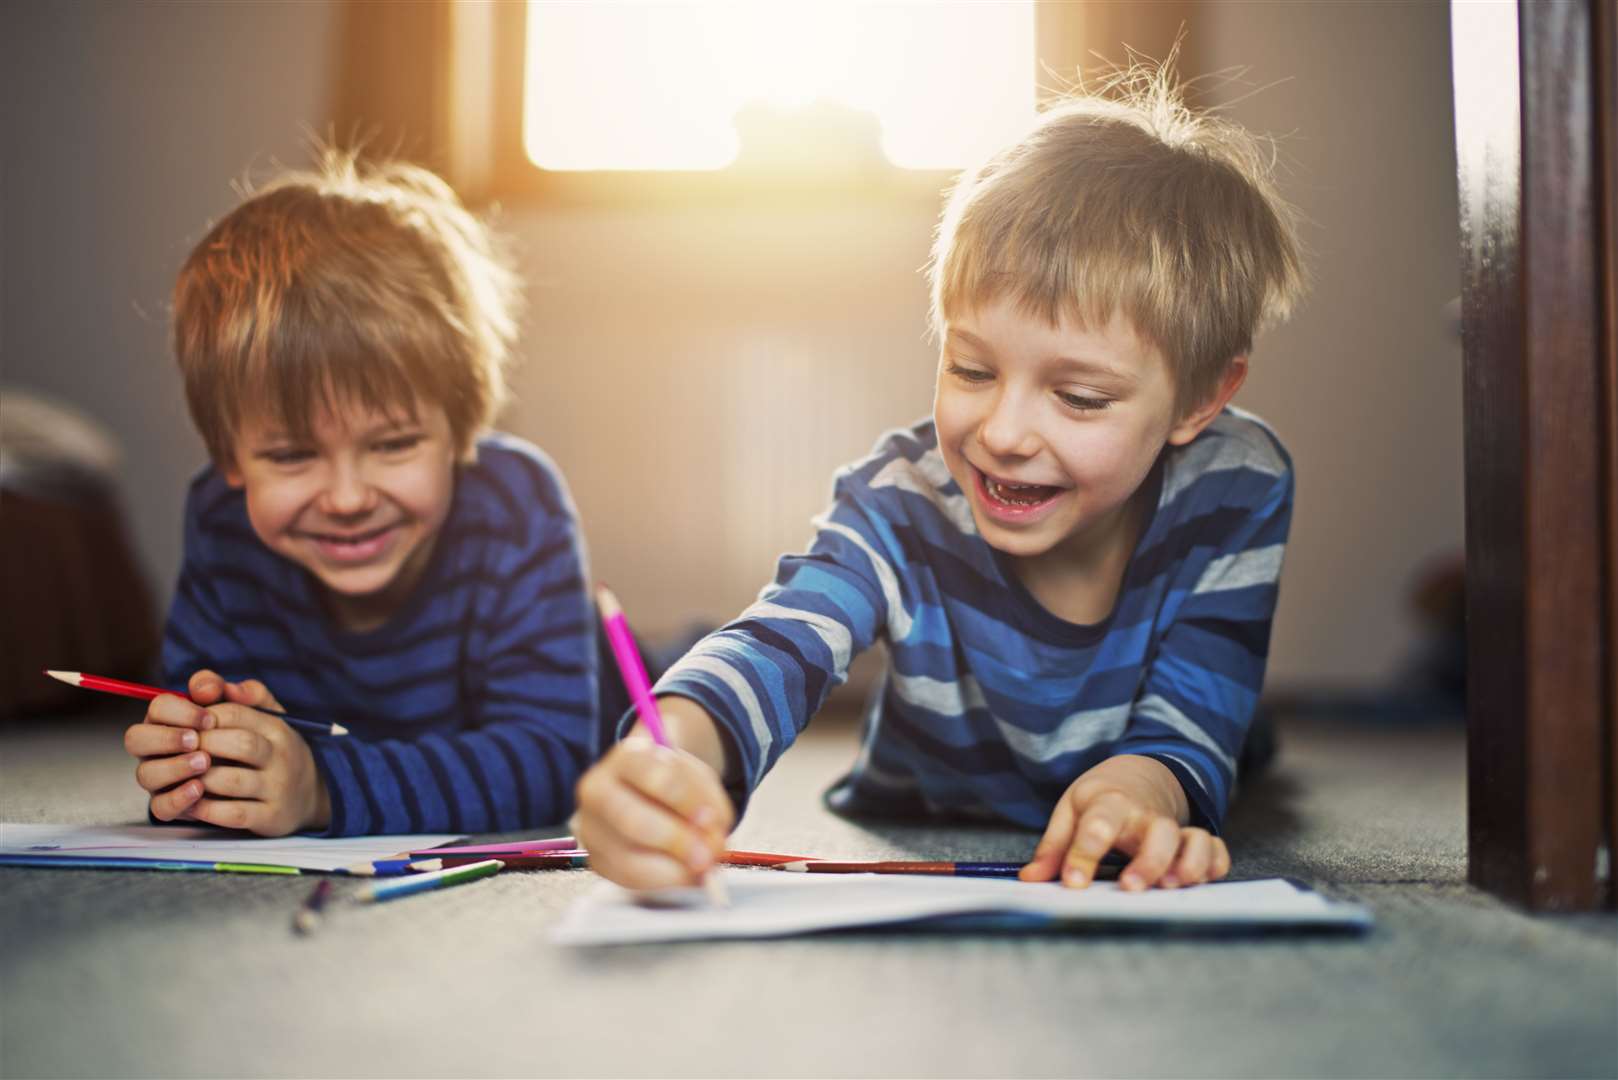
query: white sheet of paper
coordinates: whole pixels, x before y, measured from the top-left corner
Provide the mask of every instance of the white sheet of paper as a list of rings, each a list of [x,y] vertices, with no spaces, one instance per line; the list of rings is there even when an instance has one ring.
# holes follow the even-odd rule
[[[1099,882],[1084,890],[1066,889],[1055,883],[1031,884],[1013,880],[872,874],[822,875],[728,868],[720,870],[732,901],[728,909],[709,906],[701,889],[680,889],[639,895],[605,882],[575,902],[552,932],[552,942],[564,945],[599,945],[708,939],[778,937],[830,929],[899,924],[937,917],[1004,914],[1042,916],[1064,921],[1140,925],[1310,926],[1364,929],[1372,923],[1369,911],[1357,905],[1334,901],[1281,879],[1218,883],[1191,888],[1127,893],[1110,882]]]
[[[275,865],[329,871],[406,852],[438,846],[461,838],[461,834],[380,835],[334,838],[297,837],[257,838],[206,826],[163,826],[81,827],[65,825],[0,823],[0,853],[36,856],[86,856],[164,860],[196,860]]]

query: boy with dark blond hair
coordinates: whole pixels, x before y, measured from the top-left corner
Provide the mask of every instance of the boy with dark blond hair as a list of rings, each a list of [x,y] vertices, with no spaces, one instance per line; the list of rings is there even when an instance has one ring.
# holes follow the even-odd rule
[[[271,835],[310,829],[331,834],[501,831],[560,821],[570,812],[573,784],[596,748],[597,666],[583,545],[572,501],[554,464],[532,444],[486,430],[505,395],[503,369],[514,334],[515,282],[490,235],[437,176],[408,164],[361,165],[351,154],[328,150],[317,171],[287,173],[253,194],[209,231],[182,267],[174,293],[174,344],[191,413],[214,461],[192,483],[185,513],[185,559],[164,633],[163,684],[190,697],[159,696],[124,738],[155,819],[182,818]],[[307,737],[255,705],[347,726],[347,737]]]
[[[635,888],[692,882],[713,863],[744,799],[845,675],[853,655],[880,642],[888,652],[887,675],[867,714],[863,747],[852,770],[826,797],[842,814],[1002,822],[1044,831],[1021,876],[1085,887],[1110,848],[1130,856],[1120,880],[1125,889],[1191,885],[1225,876],[1231,860],[1219,832],[1260,688],[1294,492],[1290,460],[1273,432],[1257,418],[1227,406],[1245,379],[1254,333],[1286,314],[1303,287],[1297,242],[1256,141],[1236,127],[1190,113],[1162,70],[1142,75],[1123,98],[1077,97],[1049,109],[1028,133],[959,181],[941,222],[931,266],[934,322],[941,344],[932,419],[882,437],[871,456],[842,470],[808,553],[785,557],[757,602],[679,661],[655,687],[675,749],[656,748],[636,728],[581,780],[574,827],[602,874]]]

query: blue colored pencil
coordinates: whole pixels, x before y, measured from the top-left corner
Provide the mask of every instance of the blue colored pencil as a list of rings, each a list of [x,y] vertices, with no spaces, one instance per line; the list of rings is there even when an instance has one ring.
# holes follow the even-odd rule
[[[421,892],[462,883],[495,874],[505,866],[501,860],[491,859],[456,868],[442,870],[434,873],[417,874],[366,886],[353,897],[360,902],[381,902]]]
[[[799,860],[776,865],[774,869],[792,872],[815,873],[844,873],[912,874],[975,877],[1016,878],[1025,863],[987,862],[918,861],[885,860],[881,861],[862,861]]]

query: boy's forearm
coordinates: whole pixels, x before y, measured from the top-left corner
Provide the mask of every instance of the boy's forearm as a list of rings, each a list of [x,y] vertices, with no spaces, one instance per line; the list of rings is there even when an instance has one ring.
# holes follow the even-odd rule
[[[720,732],[718,724],[703,707],[691,699],[675,696],[658,696],[657,701],[667,737],[672,745],[693,755],[708,765],[722,778],[727,776],[727,743]],[[631,732],[650,737],[643,724],[637,721]]]

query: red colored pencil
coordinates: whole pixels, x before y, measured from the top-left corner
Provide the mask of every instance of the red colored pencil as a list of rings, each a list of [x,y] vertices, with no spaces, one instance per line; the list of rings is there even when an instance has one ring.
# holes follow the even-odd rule
[[[913,874],[982,877],[1016,877],[1025,864],[1019,863],[987,862],[917,861],[854,861],[804,860],[778,864],[775,869],[793,872],[822,873],[843,873]]]
[[[77,672],[46,670],[45,674],[64,683],[86,689],[149,701],[161,695],[170,694],[190,700],[188,696],[179,692],[142,684]],[[337,723],[323,723],[291,717],[279,710],[268,707],[254,707],[258,711],[281,718],[288,726],[313,734],[340,736],[349,734],[347,728]]]

